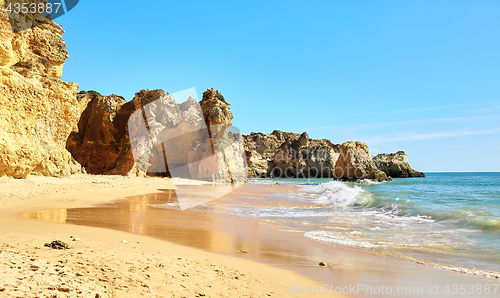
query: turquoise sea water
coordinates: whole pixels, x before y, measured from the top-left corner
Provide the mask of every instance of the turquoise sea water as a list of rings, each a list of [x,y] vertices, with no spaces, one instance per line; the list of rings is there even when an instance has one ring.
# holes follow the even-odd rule
[[[500,173],[427,173],[425,178],[394,179],[390,182],[379,183],[371,181],[362,181],[358,183],[348,183],[323,179],[295,179],[279,180],[265,179],[253,180],[252,183],[289,183],[298,185],[298,192],[290,194],[274,193],[267,200],[288,201],[287,206],[269,204],[261,206],[236,205],[225,211],[237,216],[258,218],[275,223],[284,229],[303,233],[309,239],[329,245],[341,246],[430,263],[482,270],[500,271]]]

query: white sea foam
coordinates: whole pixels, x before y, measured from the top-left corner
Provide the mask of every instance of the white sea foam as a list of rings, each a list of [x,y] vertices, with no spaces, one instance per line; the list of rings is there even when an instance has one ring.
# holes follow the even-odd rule
[[[345,207],[354,205],[356,202],[356,198],[363,190],[358,186],[354,186],[352,187],[342,182],[336,181],[331,181],[329,182],[316,185],[303,185],[299,186],[301,190],[309,194],[312,194],[316,196],[316,203],[324,205],[331,206]]]
[[[256,178],[251,178],[247,180],[249,180],[249,183],[258,184],[276,184],[277,181],[272,180],[268,179]]]
[[[354,231],[350,233],[337,233],[325,231],[311,231],[304,234],[306,237],[321,243],[328,244],[339,244],[345,246],[357,247],[364,248],[372,248],[377,245],[358,239],[360,232]]]
[[[240,205],[235,208],[231,208],[230,206],[225,206],[225,208],[219,208],[218,211],[231,215],[239,217],[256,218],[266,219],[275,218],[296,218],[298,219],[308,217],[320,217],[329,216],[329,211],[320,207],[302,208],[304,207],[264,207],[248,206]]]
[[[360,185],[378,185],[384,183],[385,183],[385,181],[381,181],[381,182],[375,180],[367,179],[363,179],[355,182],[355,184]]]

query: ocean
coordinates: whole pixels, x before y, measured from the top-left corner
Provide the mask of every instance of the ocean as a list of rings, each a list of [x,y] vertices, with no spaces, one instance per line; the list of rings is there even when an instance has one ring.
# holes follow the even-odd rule
[[[269,193],[262,204],[247,198],[237,204],[219,204],[215,201],[212,207],[204,207],[214,212],[222,212],[236,217],[255,218],[271,223],[279,229],[301,233],[311,240],[327,245],[348,247],[347,248],[412,260],[418,262],[455,268],[466,268],[473,271],[500,271],[500,173],[427,173],[425,178],[394,179],[389,182],[376,182],[366,180],[354,183],[349,183],[324,179],[255,179],[250,182],[255,185],[268,184],[295,185],[298,191],[291,193]]]

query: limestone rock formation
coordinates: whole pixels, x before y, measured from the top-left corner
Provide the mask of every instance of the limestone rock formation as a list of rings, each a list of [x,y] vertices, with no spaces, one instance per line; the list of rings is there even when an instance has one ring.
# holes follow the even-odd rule
[[[260,177],[267,177],[268,173],[269,162],[260,154],[258,153],[254,150],[246,150],[246,155],[248,170],[248,177],[253,177],[251,178]]]
[[[272,134],[268,135],[260,134],[253,134],[244,137],[244,142],[247,162],[248,170],[248,177],[269,177],[271,169],[270,164],[273,161],[276,149],[283,143],[279,141],[276,136]]]
[[[209,139],[200,138],[189,152],[189,167],[192,178],[207,179],[218,182],[232,182],[238,184],[243,183],[247,181],[247,170],[245,153],[242,136],[238,131],[234,131],[232,126],[233,115],[230,111],[229,105],[219,91],[212,88],[204,92],[200,105],[209,135]],[[205,146],[200,146],[200,141]],[[205,147],[210,144],[209,148]]]
[[[310,139],[307,133],[297,134],[274,130],[271,134],[253,133],[245,137],[245,146],[249,177],[301,178],[329,178],[350,181],[361,179],[373,179],[379,181],[388,181],[387,175],[377,167],[366,145],[360,142],[347,142],[341,145],[337,145],[326,139],[320,140]]]
[[[78,125],[78,131],[72,132],[67,141],[66,146],[73,156],[85,169],[90,174],[126,175],[130,173],[139,174],[138,170],[134,166],[134,159],[131,151],[128,125],[130,116],[141,107],[159,99],[167,101],[172,100],[163,90],[143,90],[138,92],[132,101],[128,102],[121,97],[115,95],[105,96],[98,94],[78,94],[77,99],[82,112]]]
[[[80,167],[65,148],[66,141],[69,135],[77,126],[80,112],[76,96],[78,85],[60,80],[64,63],[68,56],[66,45],[61,35],[64,31],[61,26],[47,19],[47,23],[14,34],[5,10],[0,10],[0,176],[6,175],[21,179],[29,174],[53,176],[63,176],[79,171]],[[26,14],[19,17],[20,22],[29,23],[42,16],[34,14]],[[0,0],[0,6],[4,2]]]
[[[72,132],[67,140],[66,147],[72,155],[85,169],[89,174],[103,174],[107,172],[112,164],[117,160],[121,150],[121,142],[124,136],[122,130],[121,132],[117,129],[115,120],[119,109],[127,102],[124,99],[117,96],[104,96],[97,94],[78,94],[77,99],[83,109],[78,126],[78,132]]]
[[[333,144],[328,140],[315,140],[308,137],[307,133],[299,134],[284,132],[276,130],[269,135],[265,135],[260,133],[254,133],[246,137],[245,142],[247,161],[249,172],[249,177],[304,178],[333,178],[335,165],[340,154],[339,146]]]
[[[225,100],[221,93],[213,88],[204,91],[202,100],[200,101],[200,105],[202,109],[204,118],[206,122],[207,127],[218,125],[222,125],[229,126],[232,124],[233,116],[232,112],[230,112],[229,104]]]
[[[379,154],[375,156],[373,160],[378,168],[389,176],[393,178],[398,178],[421,177],[425,177],[424,173],[413,170],[410,166],[408,161],[408,157],[403,150],[398,152],[389,154]]]
[[[246,181],[246,167],[244,163],[244,146],[239,134],[231,132],[232,114],[227,103],[217,90],[212,89],[206,91],[200,104],[192,98],[180,104],[175,101],[173,96],[161,90],[143,90],[137,93],[132,101],[126,102],[117,96],[79,95],[78,99],[84,110],[79,123],[79,131],[72,133],[67,143],[68,148],[89,173],[98,174],[113,174],[126,175],[131,173],[138,174],[160,175],[212,180],[218,182],[226,182],[231,181],[240,183]]]
[[[350,181],[354,181],[360,179],[370,179],[380,181],[387,181],[388,177],[385,173],[378,169],[372,157],[366,144],[359,142],[345,142],[340,147],[341,154],[335,166],[335,178]]]

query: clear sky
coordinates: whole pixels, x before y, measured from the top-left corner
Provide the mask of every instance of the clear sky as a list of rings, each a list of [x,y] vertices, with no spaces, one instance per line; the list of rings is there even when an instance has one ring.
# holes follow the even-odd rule
[[[368,144],[372,154],[405,150],[414,169],[424,171],[500,171],[500,1],[486,0],[476,1],[372,0],[302,1],[108,1],[82,0],[74,9],[56,20],[67,31],[64,35],[70,56],[65,65],[63,79],[78,83],[83,90],[93,89],[105,95],[115,93],[130,100],[141,89],[162,89],[171,93],[195,87],[200,98],[203,91],[211,87],[218,89],[230,104],[235,117],[234,124],[245,134],[258,131],[269,133],[276,129],[300,133],[307,131],[310,137],[331,139],[335,144],[357,139]]]

